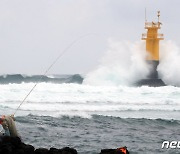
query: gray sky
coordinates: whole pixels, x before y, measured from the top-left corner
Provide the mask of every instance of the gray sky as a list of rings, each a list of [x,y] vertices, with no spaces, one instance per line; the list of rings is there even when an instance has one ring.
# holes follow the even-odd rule
[[[108,49],[108,39],[113,38],[120,41],[127,40],[134,42],[141,39],[141,35],[144,31],[144,10],[147,9],[147,17],[148,21],[156,20],[156,11],[161,10],[161,22],[163,23],[161,31],[164,33],[166,40],[171,40],[180,45],[180,28],[180,0],[0,0],[0,74],[10,74],[14,73],[31,74],[42,74],[59,54],[72,42],[83,35],[89,34],[93,34],[83,38],[70,48],[66,54],[62,57],[50,71],[49,74],[71,74],[78,73],[85,74],[92,70],[97,66],[100,59]]]

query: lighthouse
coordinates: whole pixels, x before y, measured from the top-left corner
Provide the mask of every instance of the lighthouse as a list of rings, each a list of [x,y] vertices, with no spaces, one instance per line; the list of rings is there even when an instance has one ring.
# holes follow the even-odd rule
[[[145,29],[147,29],[147,33],[142,34],[142,40],[145,40],[146,42],[146,50],[147,54],[146,56],[147,64],[148,62],[151,66],[151,70],[149,75],[148,78],[153,79],[157,79],[158,77],[157,67],[159,64],[159,41],[164,39],[164,38],[163,34],[158,33],[158,31],[161,27],[162,23],[159,20],[160,15],[160,11],[158,11],[157,18],[158,16],[158,21],[156,22],[149,22],[145,21]]]
[[[160,11],[158,11],[157,14],[157,22],[147,22],[146,17],[146,12],[145,15],[145,28],[147,31],[147,32],[142,34],[142,40],[145,40],[146,42],[146,61],[150,66],[150,72],[146,79],[142,79],[142,80],[138,82],[138,85],[158,86],[165,86],[164,82],[160,79],[159,78],[157,70],[157,68],[159,64],[159,42],[164,39],[164,35],[159,33],[158,32],[159,29],[161,29],[162,22],[161,24],[159,17],[160,19]]]

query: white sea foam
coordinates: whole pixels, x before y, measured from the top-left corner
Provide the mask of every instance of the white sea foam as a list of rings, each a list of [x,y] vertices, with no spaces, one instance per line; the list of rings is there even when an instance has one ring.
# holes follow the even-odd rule
[[[71,116],[75,115],[84,117],[88,117],[94,114],[106,115],[111,116],[117,116],[121,117],[126,115],[128,117],[135,117],[139,114],[142,118],[147,116],[147,112],[153,111],[160,112],[164,112],[164,116],[158,117],[158,114],[155,118],[162,118],[167,116],[167,113],[173,112],[180,113],[180,88],[171,86],[154,88],[152,87],[139,87],[117,86],[94,86],[75,84],[62,84],[40,83],[27,100],[21,107],[17,114],[19,115],[28,114],[48,115],[53,116],[67,115]],[[13,112],[34,84],[32,83],[24,83],[22,84],[15,84],[1,85],[0,88],[1,93],[0,98],[0,112]],[[135,111],[135,114],[131,113]]]
[[[179,119],[180,107],[180,88],[171,86],[161,87],[131,87],[126,85],[134,83],[140,79],[145,78],[149,71],[149,67],[144,60],[146,56],[143,49],[145,48],[144,44],[139,42],[132,44],[128,42],[119,43],[119,42],[110,41],[111,48],[104,57],[98,68],[88,74],[85,79],[83,84],[63,84],[41,83],[35,89],[17,113],[19,115],[35,114],[39,115],[60,116],[64,115],[73,116],[80,116],[88,118],[95,114],[110,116],[140,118],[152,118]],[[158,70],[160,75],[165,82],[174,85],[180,85],[179,79],[180,81],[179,62],[180,56],[178,47],[171,42],[166,43],[161,45],[162,50],[160,63]],[[23,83],[21,84],[8,84],[0,85],[0,112],[7,114],[7,113],[12,114],[34,85],[34,83]]]

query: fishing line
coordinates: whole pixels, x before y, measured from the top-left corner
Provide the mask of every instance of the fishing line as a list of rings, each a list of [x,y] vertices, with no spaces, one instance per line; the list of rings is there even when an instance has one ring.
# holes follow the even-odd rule
[[[24,98],[15,111],[13,115],[15,115],[17,111],[18,111],[21,106],[32,92],[35,88],[40,82],[42,79],[48,72],[56,63],[65,53],[69,51],[70,48],[80,40],[90,35],[96,35],[93,33],[89,33],[91,34],[86,34],[77,38],[77,39],[71,42],[59,55],[53,62],[46,70],[43,75],[40,76],[42,77],[40,77],[38,82],[35,84]]]

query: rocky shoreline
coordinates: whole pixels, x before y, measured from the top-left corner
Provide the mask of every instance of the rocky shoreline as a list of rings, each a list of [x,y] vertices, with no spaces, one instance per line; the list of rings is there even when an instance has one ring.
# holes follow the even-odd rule
[[[52,148],[48,149],[44,148],[40,148],[36,149],[31,145],[23,143],[20,138],[16,137],[9,137],[5,136],[7,137],[0,137],[0,154],[78,154],[77,150],[73,148],[66,147],[61,149]],[[104,149],[98,154],[129,154],[129,153],[126,149],[126,152],[122,152],[124,151],[120,148],[116,149]],[[125,147],[124,147],[125,149],[127,148]]]

